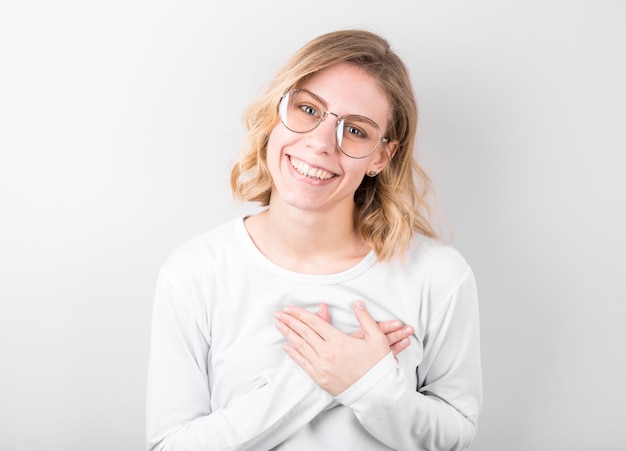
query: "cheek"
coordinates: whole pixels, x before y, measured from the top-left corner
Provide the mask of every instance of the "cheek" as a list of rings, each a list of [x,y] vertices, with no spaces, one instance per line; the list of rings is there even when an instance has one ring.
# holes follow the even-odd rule
[[[267,147],[267,152],[268,160],[273,156],[274,158],[278,157],[281,153],[281,151],[285,146],[289,145],[289,137],[291,136],[285,134],[285,128],[279,124],[274,127],[270,133],[268,140]]]
[[[363,178],[367,171],[368,161],[351,159],[349,157],[345,157],[343,161],[343,167],[347,176],[349,173],[350,178],[357,180],[360,182]]]

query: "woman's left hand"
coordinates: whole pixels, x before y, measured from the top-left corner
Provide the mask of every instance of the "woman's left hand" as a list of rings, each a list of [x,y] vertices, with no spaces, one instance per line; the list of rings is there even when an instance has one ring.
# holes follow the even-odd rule
[[[361,302],[357,301],[354,305],[354,312],[363,332],[362,337],[356,337],[345,334],[332,326],[319,316],[304,309],[296,307],[287,307],[282,311],[275,314],[278,321],[275,325],[289,343],[284,346],[284,350],[294,361],[300,365],[319,386],[334,396],[339,395],[353,384],[386,355],[391,351],[387,338]]]

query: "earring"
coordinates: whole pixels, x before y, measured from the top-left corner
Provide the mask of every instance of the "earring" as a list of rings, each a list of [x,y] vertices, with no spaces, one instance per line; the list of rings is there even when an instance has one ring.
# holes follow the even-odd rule
[[[367,175],[371,177],[374,177],[378,175],[379,174],[375,171],[370,171]]]

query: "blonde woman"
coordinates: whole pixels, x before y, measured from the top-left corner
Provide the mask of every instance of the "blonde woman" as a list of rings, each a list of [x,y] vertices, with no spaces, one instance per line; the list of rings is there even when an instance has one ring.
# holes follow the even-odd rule
[[[456,250],[441,242],[430,222],[427,199],[431,183],[413,157],[417,118],[416,104],[406,67],[381,36],[360,30],[345,30],[322,35],[300,49],[244,114],[248,131],[239,162],[232,168],[231,183],[236,198],[266,206],[260,213],[234,220],[191,241],[173,252],[159,275],[154,308],[148,391],[148,448],[152,450],[455,450],[467,447],[473,439],[482,398],[477,295],[472,270]]]

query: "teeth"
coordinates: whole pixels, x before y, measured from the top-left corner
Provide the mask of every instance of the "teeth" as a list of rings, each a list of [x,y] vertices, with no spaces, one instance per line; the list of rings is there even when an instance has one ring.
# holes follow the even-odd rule
[[[332,178],[334,174],[318,168],[313,168],[304,162],[293,158],[290,158],[291,165],[297,172],[305,176],[321,180],[326,180]]]

